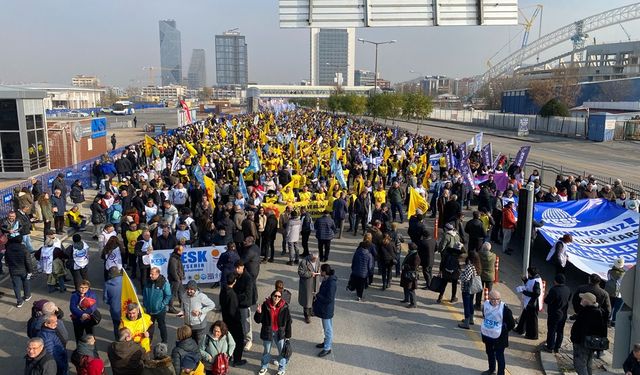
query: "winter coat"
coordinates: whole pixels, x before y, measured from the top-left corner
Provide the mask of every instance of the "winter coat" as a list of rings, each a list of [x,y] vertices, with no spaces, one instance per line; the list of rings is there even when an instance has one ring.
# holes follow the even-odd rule
[[[107,219],[106,215],[106,211],[98,201],[94,201],[91,205],[90,207],[91,211],[91,222],[94,224],[101,224],[106,223]]]
[[[70,307],[71,317],[72,321],[80,323],[81,322],[87,322],[81,320],[82,314],[91,314],[98,309],[98,300],[94,290],[88,289],[83,297],[94,299],[96,301],[94,305],[84,310],[81,309],[79,305],[82,298],[79,292],[77,291],[72,294],[70,300]]]
[[[25,366],[24,375],[57,375],[57,367],[56,362],[52,356],[45,350],[43,349],[41,353],[37,357],[31,358],[25,355]]]
[[[393,263],[396,259],[395,254],[395,246],[391,241],[387,244],[382,244],[378,249],[378,263],[381,265],[388,265]]]
[[[302,228],[302,221],[298,218],[290,219],[287,225],[285,239],[286,237],[286,242],[294,243],[299,241]]]
[[[159,314],[165,311],[171,300],[172,295],[169,283],[163,275],[159,275],[158,279],[154,281],[149,279],[144,288],[142,293],[145,312],[151,315]]]
[[[234,288],[227,288],[226,286],[222,286],[220,293],[219,300],[222,318],[229,328],[232,329],[232,327],[241,328],[241,319],[239,302],[238,297]]]
[[[143,360],[143,369],[141,373],[143,375],[176,375],[173,365],[171,357],[168,356],[160,359],[147,359]]]
[[[503,308],[502,327],[500,336],[496,340],[481,334],[483,342],[493,342],[497,347],[501,347],[505,348],[509,346],[509,332],[516,326],[513,314],[509,307],[505,304]]]
[[[573,295],[572,300],[572,305],[574,309],[575,313],[579,313],[583,308],[580,303],[581,301],[580,294],[588,292],[594,294],[599,307],[603,310],[608,317],[611,312],[611,305],[609,296],[607,292],[598,285],[585,284],[578,287],[578,288]]]
[[[54,207],[55,208],[57,209],[57,212],[53,212],[54,216],[61,217],[59,216],[64,216],[64,214],[66,210],[66,200],[63,194],[59,198],[54,195],[50,197],[50,201],[52,205],[52,212]]]
[[[478,251],[484,241],[484,237],[486,236],[482,221],[478,219],[472,219],[466,223],[464,230],[467,234],[469,239],[468,245],[468,249]]]
[[[71,188],[70,197],[73,203],[77,204],[85,201],[84,190],[82,186],[77,184],[73,184]]]
[[[337,278],[334,274],[330,276],[327,276],[320,286],[319,290],[313,303],[313,314],[321,319],[332,319],[334,315],[336,291],[337,291]]]
[[[417,271],[419,264],[420,266],[421,259],[417,251],[410,251],[408,255],[405,258],[402,265],[402,270],[400,284],[401,287],[413,290],[417,289],[417,285],[418,275]],[[415,278],[408,278],[407,276],[413,273],[415,276]]]
[[[237,295],[240,308],[247,308],[254,305],[257,301],[257,290],[255,281],[251,275],[245,269],[243,273],[238,276],[234,289]]]
[[[607,328],[608,314],[599,307],[597,306],[585,306],[582,310],[577,313],[576,319],[571,329],[571,334],[570,338],[572,343],[575,344],[583,345],[586,336],[590,336],[607,337]]]
[[[201,329],[205,328],[207,321],[207,313],[211,311],[215,308],[214,302],[206,295],[197,289],[193,297],[189,297],[185,292],[182,296],[182,305],[184,313],[184,320],[185,324],[191,326],[192,329]],[[198,310],[202,313],[198,316],[193,316],[190,312],[194,310]]]
[[[420,258],[420,263],[423,268],[433,266],[434,262],[434,255],[436,247],[435,239],[431,238],[426,238],[422,237],[419,241],[416,242],[418,254]]]
[[[107,352],[113,375],[137,375],[141,374],[143,367],[142,361],[145,354],[144,350],[140,344],[133,341],[125,341],[123,342],[112,342],[109,346]]]
[[[121,319],[121,298],[122,280],[122,276],[117,276],[112,278],[111,278],[105,282],[103,300],[104,303],[109,306],[109,310],[111,318],[117,320]]]
[[[251,220],[247,218],[243,220],[242,225],[242,232],[245,238],[249,236],[251,236],[255,239],[259,239],[258,234],[257,227],[254,221]]]
[[[62,192],[61,197],[66,199],[67,191],[67,187],[65,182],[64,179],[62,179],[57,177],[53,180],[52,185],[52,190],[51,188],[52,194],[57,189],[58,189]]]
[[[231,334],[228,333],[217,340],[208,332],[199,346],[199,352],[202,359],[205,364],[205,367],[210,368],[214,362],[217,355],[221,353],[224,353],[231,357],[236,346],[236,344]]]
[[[496,254],[490,251],[479,251],[479,255],[481,266],[481,273],[480,275],[483,282],[493,282],[495,279],[495,270]]]
[[[315,224],[316,236],[317,240],[333,240],[334,234],[338,231],[333,220],[329,215],[324,215],[317,219]]]
[[[221,272],[221,277],[220,281],[222,285],[226,284],[227,277],[235,272],[235,262],[241,259],[239,255],[238,255],[237,251],[226,251],[220,255],[219,259],[216,266]]]
[[[547,319],[550,321],[559,321],[566,318],[570,300],[571,298],[571,292],[569,287],[563,284],[561,285],[556,285],[551,288],[544,300],[547,305]]]
[[[181,258],[181,256],[174,252],[170,256],[168,264],[168,278],[169,282],[181,282],[185,279],[185,274],[183,264]]]
[[[623,364],[623,368],[625,375],[628,371],[632,375],[640,375],[640,361],[639,361],[634,357],[633,352],[631,352]]]
[[[55,330],[43,326],[38,335],[44,342],[44,349],[54,358],[57,368],[57,375],[64,375],[68,374],[68,357],[65,346]]]
[[[347,214],[347,204],[345,200],[341,198],[337,198],[333,203],[333,209],[332,213],[334,222],[336,222],[341,221],[345,219]]]
[[[180,374],[181,368],[182,359],[188,355],[191,355],[197,358],[200,358],[200,351],[199,347],[197,343],[193,338],[189,337],[181,341],[177,341],[176,344],[171,353],[172,362],[176,374]]]
[[[5,259],[5,263],[9,270],[10,276],[24,276],[33,272],[31,257],[25,245],[20,242],[11,241],[6,244]]]
[[[263,234],[267,239],[274,238],[275,238],[277,232],[278,226],[278,221],[274,214],[272,214],[267,216],[267,218],[264,229]]]
[[[248,248],[244,248],[241,253],[241,258],[245,266],[245,270],[250,273],[254,280],[257,280],[260,270],[261,259],[260,256],[260,249],[257,245],[253,244]]]
[[[254,316],[254,321],[259,324],[261,324],[260,337],[263,340],[268,341],[272,339],[272,324],[270,310],[273,306],[270,298],[268,298],[262,305],[260,314],[256,309]],[[278,303],[277,307],[280,309],[277,318],[277,323],[278,327],[277,336],[278,340],[291,338],[292,334],[291,326],[292,322],[288,304],[283,300],[281,299]]]
[[[368,248],[363,247],[361,244],[354,253],[352,260],[351,267],[351,273],[355,276],[361,278],[367,278],[369,274],[373,272],[374,268],[374,262],[373,257],[370,252]]]
[[[314,294],[318,291],[319,284],[318,281],[318,276],[313,275],[314,272],[320,273],[320,264],[317,258],[315,263],[312,261],[310,255],[301,261],[298,267],[299,285],[299,289],[298,300],[299,304],[305,308],[312,308]]]
[[[155,242],[153,245],[154,249],[169,249],[173,250],[177,245],[178,243],[174,234],[168,234],[170,235],[166,237],[163,235],[158,236],[154,238],[154,242]]]

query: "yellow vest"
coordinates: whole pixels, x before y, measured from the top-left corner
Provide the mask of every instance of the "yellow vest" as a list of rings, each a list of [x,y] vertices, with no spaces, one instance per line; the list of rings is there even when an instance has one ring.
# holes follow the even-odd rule
[[[146,352],[150,352],[150,340],[148,337],[144,337],[144,334],[152,324],[150,315],[142,312],[142,318],[132,321],[127,318],[122,319],[120,324],[121,328],[128,328],[131,332],[131,336],[133,341],[139,343]]]
[[[374,196],[375,203],[379,203],[381,204],[386,202],[386,191],[382,190],[382,191],[375,190],[373,194]]]
[[[138,230],[134,231],[128,231],[126,232],[127,244],[127,249],[130,254],[134,254],[135,245],[136,245],[138,237],[142,234],[142,230]]]

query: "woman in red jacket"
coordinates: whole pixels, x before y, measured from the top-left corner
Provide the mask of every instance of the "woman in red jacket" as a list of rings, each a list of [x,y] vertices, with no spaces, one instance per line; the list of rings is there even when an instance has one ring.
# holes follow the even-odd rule
[[[512,235],[515,231],[517,221],[513,209],[513,201],[509,201],[505,203],[502,213],[503,240],[502,244],[503,252],[507,254],[507,255],[511,255],[512,251],[509,247],[509,243]]]
[[[288,305],[282,297],[281,291],[275,290],[271,294],[262,304],[258,306],[254,315],[255,322],[262,325],[260,334],[263,344],[264,349],[261,364],[261,368],[258,374],[263,375],[268,372],[268,365],[271,360],[271,356],[270,352],[272,344],[275,342],[279,354],[277,375],[285,375],[288,359],[281,354],[286,341],[291,338],[291,325],[292,321]]]

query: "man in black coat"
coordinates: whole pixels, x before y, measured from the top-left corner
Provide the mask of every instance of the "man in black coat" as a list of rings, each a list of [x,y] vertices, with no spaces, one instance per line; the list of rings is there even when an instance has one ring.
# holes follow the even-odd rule
[[[226,286],[223,286],[220,292],[220,304],[223,321],[227,324],[228,330],[234,340],[238,343],[244,342],[244,338],[241,317],[238,297],[234,288],[237,282],[236,275],[231,275],[226,280]],[[233,354],[233,366],[236,367],[246,364],[247,361],[242,359],[244,349],[244,345],[236,344]]]
[[[439,227],[444,227],[445,224],[456,221],[456,223],[462,212],[462,208],[460,204],[457,200],[458,198],[454,193],[444,205],[443,214],[443,223],[439,223]]]
[[[587,336],[607,337],[607,330],[608,314],[602,309],[598,305],[596,297],[593,293],[588,292],[579,294],[580,304],[581,308],[571,329],[571,341],[573,344],[573,362],[575,371],[580,374],[586,374],[591,372],[594,350],[587,348],[585,342]]]
[[[244,340],[238,341],[235,345],[244,345],[246,350],[250,350],[252,343],[251,316],[251,306],[255,305],[257,301],[257,289],[255,280],[250,273],[245,270],[245,266],[241,259],[235,262],[235,274],[237,279],[237,283],[234,288],[238,298],[238,304],[241,316],[241,322],[244,336]]]
[[[424,289],[428,289],[431,282],[433,265],[434,263],[434,255],[436,246],[436,242],[432,237],[430,232],[425,226],[419,240],[415,242],[418,248],[418,254],[420,258],[420,264],[422,268],[422,273],[425,281],[425,285]]]
[[[23,306],[24,302],[31,300],[31,275],[33,272],[31,257],[26,247],[22,242],[22,236],[9,237],[5,253],[5,262],[8,268],[17,302],[16,305],[18,308]]]
[[[468,235],[468,251],[479,251],[482,244],[486,235],[482,221],[480,219],[480,211],[473,211],[473,218],[467,222],[464,228],[465,233]]]
[[[594,273],[589,276],[589,283],[579,286],[573,296],[572,303],[575,313],[578,314],[582,308],[580,294],[585,293],[591,293],[596,296],[596,301],[601,309],[609,316],[611,312],[611,305],[608,293],[599,286],[602,281],[599,275]]]
[[[255,243],[255,239],[251,236],[246,236],[243,242],[243,248],[240,254],[240,256],[245,266],[247,272],[249,272],[254,280],[257,280],[260,270],[260,249]]]
[[[171,292],[171,300],[169,304],[168,313],[177,314],[180,312],[174,307],[174,303],[177,298],[180,306],[182,306],[182,302],[181,298],[182,292],[182,283],[185,277],[184,269],[181,257],[184,250],[183,246],[179,245],[175,246],[168,263],[168,280],[170,284]]]
[[[52,183],[52,187],[51,191],[53,192],[57,189],[61,190],[61,195],[65,200],[67,196],[67,187],[64,178],[65,175],[63,173],[59,173]]]
[[[558,353],[564,337],[564,327],[566,322],[569,303],[571,296],[571,292],[569,287],[565,285],[566,279],[565,274],[556,274],[554,284],[543,301],[548,305],[547,310],[548,315],[547,322],[547,337],[545,351],[552,352]]]

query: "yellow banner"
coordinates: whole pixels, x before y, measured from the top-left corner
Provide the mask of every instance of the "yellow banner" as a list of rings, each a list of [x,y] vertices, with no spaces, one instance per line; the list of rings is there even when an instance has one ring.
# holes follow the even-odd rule
[[[328,200],[322,200],[316,201],[312,201],[296,202],[290,205],[293,209],[299,213],[301,208],[305,207],[307,211],[311,216],[313,218],[317,218],[321,216],[327,208]],[[261,205],[266,211],[270,209],[274,211],[275,215],[279,218],[280,213],[284,212],[287,206],[288,205],[277,203],[264,203],[264,201]]]

